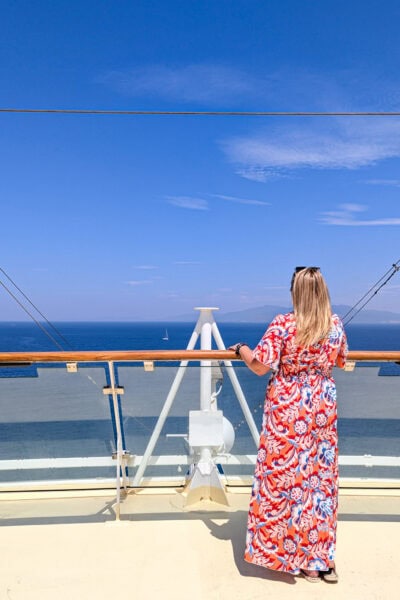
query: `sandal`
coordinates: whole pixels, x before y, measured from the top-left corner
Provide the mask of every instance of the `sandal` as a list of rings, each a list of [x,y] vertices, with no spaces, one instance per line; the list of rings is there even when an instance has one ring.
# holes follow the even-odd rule
[[[320,577],[318,571],[312,571],[302,570],[301,568],[300,573],[307,581],[314,583],[316,583],[320,581]],[[311,573],[316,573],[316,575],[311,575]]]
[[[321,576],[324,581],[331,583],[337,583],[338,581],[338,574],[335,567],[331,567],[328,571],[321,571]]]

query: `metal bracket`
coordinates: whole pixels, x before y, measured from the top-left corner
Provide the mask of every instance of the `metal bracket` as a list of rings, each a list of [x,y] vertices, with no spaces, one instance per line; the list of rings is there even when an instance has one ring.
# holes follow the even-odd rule
[[[129,451],[125,450],[123,450],[121,456],[122,459],[130,458],[131,454]],[[116,451],[112,453],[112,459],[115,460],[116,460],[118,456],[118,452]]]
[[[344,369],[344,371],[348,371],[349,372],[354,371],[354,370],[356,366],[356,361],[346,361]]]
[[[114,387],[110,386],[104,386],[103,389],[103,394],[105,395],[109,395],[115,393],[121,395],[125,394],[124,393],[124,387],[122,386],[118,386]]]
[[[68,362],[70,363],[66,363],[67,372],[70,373],[76,373],[78,370],[78,364],[75,362]]]
[[[144,364],[144,370],[148,372],[150,372],[154,371],[154,362],[152,361],[144,361],[143,366]]]

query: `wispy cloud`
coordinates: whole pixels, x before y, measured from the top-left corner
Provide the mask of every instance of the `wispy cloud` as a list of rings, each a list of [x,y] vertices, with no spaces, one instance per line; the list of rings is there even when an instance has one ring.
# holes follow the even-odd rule
[[[199,62],[177,65],[155,64],[109,71],[97,77],[96,82],[107,86],[126,96],[140,98],[152,98],[176,102],[187,102],[209,106],[223,104],[224,108],[246,102],[246,110],[275,109],[278,105],[281,110],[296,110],[299,106],[309,111],[318,110],[344,111],[349,110],[397,110],[400,102],[400,92],[397,80],[385,80],[382,76],[377,87],[375,79],[371,82],[371,74],[367,71],[345,69],[336,71],[331,75],[296,65],[292,67],[273,67],[268,69],[256,70],[249,65],[242,69],[233,64],[224,63]]]
[[[282,177],[282,173],[279,173],[269,168],[253,166],[237,169],[236,173],[240,176],[249,180],[264,183]]]
[[[168,100],[206,104],[224,101],[229,98],[247,96],[251,95],[257,88],[257,81],[245,72],[233,67],[224,65],[199,63],[173,67],[164,65],[150,65],[145,67],[109,72],[97,80],[112,87],[125,95],[136,97],[152,97],[163,98]]]
[[[155,64],[109,71],[96,78],[96,82],[107,86],[126,96],[134,97],[163,99],[169,101],[188,102],[206,105],[214,105],[219,103],[234,104],[245,101],[247,110],[252,105],[257,111],[260,107],[273,109],[279,106],[281,110],[293,110],[300,105],[305,110],[384,110],[397,109],[400,101],[400,94],[397,82],[381,79],[379,87],[371,85],[371,75],[367,72],[346,70],[336,71],[332,77],[320,72],[295,66],[290,68],[283,67],[258,70],[252,70],[248,64],[245,69],[226,63],[197,62],[178,65]]]
[[[356,217],[367,209],[364,205],[356,204],[343,204],[338,206],[339,210],[338,210],[321,213],[319,220],[322,223],[327,225],[352,226],[393,226],[400,225],[400,217],[393,217],[374,219],[361,219]]]
[[[245,102],[247,109],[272,108],[278,106],[282,110],[293,110],[300,106],[306,110],[327,110],[331,111],[397,109],[400,101],[398,82],[381,79],[378,86],[371,84],[371,75],[367,72],[346,70],[338,71],[329,77],[322,73],[299,68],[282,68],[265,71],[245,70],[230,64],[190,63],[182,65],[153,64],[138,68],[115,70],[102,76],[99,81],[128,96],[169,101],[203,105],[207,107],[222,105],[226,108]],[[400,119],[364,119],[360,117],[356,119],[308,119],[302,122],[285,120],[277,122],[265,121],[258,122],[253,134],[226,139],[222,145],[229,160],[235,164],[238,175],[254,181],[265,182],[280,176],[287,176],[295,169],[355,169],[374,164],[382,160],[400,156]]]
[[[248,199],[235,197],[226,195],[218,194],[210,194],[211,197],[223,200],[230,202],[248,205],[269,206],[270,206],[270,203],[264,201],[252,199]]]
[[[172,205],[181,208],[192,210],[210,210],[211,208],[208,200],[203,198],[188,196],[167,196],[166,199]],[[256,199],[242,198],[228,195],[218,194],[206,194],[210,199],[223,200],[221,201],[246,205],[263,206],[270,206],[270,203]]]
[[[134,269],[143,270],[153,270],[158,269],[158,267],[153,265],[137,265],[133,267]]]
[[[396,187],[400,187],[400,179],[369,179],[362,182],[369,185],[388,186]]]
[[[167,196],[167,201],[172,205],[181,208],[193,210],[209,210],[208,204],[207,200],[200,198],[196,198],[188,196]]]
[[[348,121],[338,119],[327,122],[308,121],[304,124],[266,129],[247,136],[235,137],[221,143],[229,161],[236,165],[238,174],[249,179],[264,182],[278,175],[283,176],[291,171],[308,168],[317,169],[356,169],[375,164],[380,161],[400,156],[400,120],[381,121],[361,119]]]
[[[153,281],[151,280],[131,280],[124,282],[128,285],[133,286],[138,286],[145,285],[153,283]]]

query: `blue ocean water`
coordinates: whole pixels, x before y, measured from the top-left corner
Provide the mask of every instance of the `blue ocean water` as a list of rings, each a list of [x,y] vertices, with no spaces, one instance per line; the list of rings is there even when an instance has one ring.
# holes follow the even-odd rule
[[[171,322],[72,322],[53,323],[57,329],[67,341],[68,345],[53,331],[47,327],[50,333],[65,350],[138,350],[185,349],[195,325],[195,321],[191,323]],[[0,352],[19,351],[45,351],[58,350],[55,345],[36,324],[28,322],[0,322]],[[346,328],[350,350],[400,350],[400,324],[351,324]],[[220,323],[218,326],[226,346],[243,340],[252,347],[259,341],[266,327],[259,323]],[[169,340],[164,340],[166,328],[168,332]]]

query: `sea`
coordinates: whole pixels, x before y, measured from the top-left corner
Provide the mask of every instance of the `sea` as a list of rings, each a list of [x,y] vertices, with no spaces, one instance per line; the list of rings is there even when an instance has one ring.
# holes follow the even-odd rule
[[[50,351],[59,349],[55,343],[56,342],[65,350],[147,350],[182,349],[186,348],[196,322],[54,322],[57,333],[46,323],[40,324],[56,340],[52,341],[34,322],[0,322],[0,352],[21,351]],[[400,323],[393,324],[350,324],[346,329],[350,350],[400,350]],[[238,341],[244,341],[251,346],[255,345],[262,336],[266,327],[261,323],[219,323],[218,327],[226,347]],[[168,340],[164,339],[166,330],[168,334]]]
[[[75,468],[47,469],[45,475],[41,469],[23,470],[1,470],[2,460],[34,458],[109,456],[115,451],[115,423],[111,399],[102,393],[102,388],[109,383],[106,365],[79,365],[78,373],[69,375],[63,367],[33,365],[25,368],[0,367],[0,482],[49,479],[113,476],[113,472],[104,468]],[[358,363],[353,374],[337,370],[338,404],[339,453],[348,456],[400,457],[400,366],[396,364]],[[144,350],[185,349],[195,326],[194,322],[55,322],[54,329],[41,322],[52,338],[48,337],[34,322],[0,322],[0,352],[17,352],[65,350]],[[116,365],[117,382],[124,387],[125,393],[120,399],[124,445],[127,450],[136,455],[143,454],[174,379],[177,366],[156,366],[154,373],[145,373],[142,364],[135,365],[122,363]],[[166,420],[154,451],[156,455],[187,455],[188,411],[199,409],[199,370],[192,366],[188,371]],[[218,391],[217,404],[234,430],[235,441],[231,452],[240,455],[255,454],[256,449],[239,402],[235,395],[228,371],[222,363],[217,386]],[[400,324],[351,324],[346,329],[350,350],[400,350]],[[257,428],[261,427],[266,378],[256,376],[240,363],[233,364]],[[240,341],[255,347],[266,327],[261,323],[222,323],[217,324],[226,347]],[[400,466],[388,464],[384,466],[341,466],[341,475],[347,477],[400,478]],[[234,467],[224,466],[225,475],[252,474],[252,465]],[[145,474],[159,476],[159,467],[148,467]],[[174,474],[179,467],[168,467],[168,475]]]

